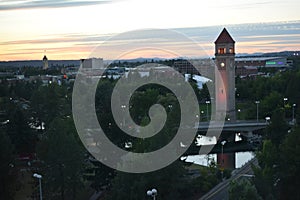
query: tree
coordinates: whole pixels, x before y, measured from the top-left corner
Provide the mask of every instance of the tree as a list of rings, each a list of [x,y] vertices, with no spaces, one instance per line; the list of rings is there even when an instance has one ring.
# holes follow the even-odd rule
[[[281,143],[286,135],[287,135],[288,127],[287,122],[286,124],[285,117],[284,118],[285,111],[282,109],[276,109],[273,113],[271,117],[271,121],[269,126],[267,127],[266,131],[266,135],[267,139],[270,139],[272,143],[277,146],[278,148]]]
[[[253,169],[255,176],[254,182],[258,192],[263,198],[264,199],[274,199],[276,196],[276,189],[274,185],[275,184],[279,177],[278,178],[277,168],[280,161],[279,160],[279,153],[277,149],[279,149],[270,141],[272,140],[265,140],[263,144],[263,147],[261,151],[257,152],[256,156],[258,160],[259,164],[259,167],[257,167],[253,166]]]
[[[265,116],[269,116],[275,113],[274,112],[274,111],[278,112],[282,112],[278,109],[282,108],[283,97],[279,92],[275,91],[272,92],[266,96],[265,96],[261,102],[260,108],[260,112]]]
[[[279,180],[278,184],[280,188],[280,199],[300,199],[300,194],[299,190],[300,182],[300,128],[296,128],[298,129],[292,131],[285,139],[280,147],[280,163],[278,171],[280,179]]]
[[[89,168],[85,171],[87,172],[94,173],[94,175],[86,176],[84,177],[88,180],[91,181],[91,187],[97,191],[108,190],[110,189],[111,185],[111,180],[114,178],[115,174],[115,170],[111,168],[108,167],[100,162],[101,161],[93,160],[95,161],[91,161],[93,165],[94,166]]]
[[[270,125],[266,128],[266,140],[264,141],[262,149],[255,154],[257,158],[259,163],[259,167],[254,167],[255,177],[254,182],[259,193],[264,199],[275,199],[280,194],[278,184],[279,179],[280,181],[280,171],[279,169],[282,164],[280,146],[284,140],[287,135],[288,127],[285,120],[284,115],[284,109],[278,109],[273,112]]]
[[[0,161],[1,159],[0,168],[0,199],[4,199],[9,200],[13,199],[14,194],[15,190],[14,186],[16,179],[16,177],[13,172],[14,162],[13,146],[11,143],[10,139],[2,128],[0,128]]]
[[[72,119],[68,118],[65,119],[57,118],[51,124],[48,131],[47,130],[46,135],[39,144],[37,150],[38,155],[41,160],[45,164],[41,173],[44,174],[44,178],[46,186],[46,194],[49,199],[62,199],[60,200],[69,199],[76,199],[76,195],[78,190],[82,189],[83,185],[83,177],[82,179],[85,164],[84,159],[84,153],[82,145],[77,137],[76,130],[73,123]]]
[[[257,191],[254,185],[249,182],[251,181],[244,179],[243,180],[237,181],[233,181],[230,183],[229,192],[229,200],[250,200],[248,199],[255,200],[262,200],[262,199],[257,192]]]
[[[118,172],[113,182],[112,190],[109,194],[109,199],[116,200],[126,199],[135,200],[145,199],[147,190],[151,189],[155,187],[159,191],[157,199],[186,199],[188,194],[187,192],[182,192],[187,189],[186,186],[186,182],[187,180],[183,178],[184,171],[182,163],[180,161],[176,161],[176,162],[165,168],[158,171],[149,173],[141,174],[133,174]]]
[[[43,121],[47,127],[50,124],[52,120],[59,116],[64,116],[71,115],[71,105],[68,101],[68,97],[70,96],[66,88],[62,86],[60,86],[54,83],[53,83],[46,86],[41,86],[36,90],[34,91],[32,96],[31,99],[31,105],[33,110],[32,113],[34,116],[38,126],[42,124]]]
[[[183,162],[178,160],[172,164],[160,170],[154,172],[139,174],[133,174],[118,172],[112,182],[112,187],[109,193],[109,199],[115,199],[113,200],[124,199],[139,200],[145,198],[147,190],[154,187],[159,191],[158,196],[159,199],[186,199],[188,194],[187,180],[184,176],[186,173]],[[167,144],[172,138],[180,121],[179,106],[174,95],[167,90],[156,88],[156,86],[150,86],[147,88],[142,88],[132,96],[131,102],[133,106],[131,114],[139,123],[142,126],[148,125],[149,120],[147,112],[152,105],[158,103],[165,107],[167,114],[167,122],[161,131],[156,135],[150,138],[144,139],[132,138],[133,147],[130,151],[135,152],[150,152],[156,149],[158,149]]]
[[[35,150],[35,148],[37,140],[37,136],[33,129],[30,128],[28,123],[29,123],[25,116],[25,115],[20,108],[16,107],[10,114],[8,127],[9,133],[9,135],[16,149],[17,153],[33,153]]]

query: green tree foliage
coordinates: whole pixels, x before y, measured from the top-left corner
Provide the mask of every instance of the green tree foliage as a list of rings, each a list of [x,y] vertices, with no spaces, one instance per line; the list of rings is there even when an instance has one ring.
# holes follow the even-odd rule
[[[178,160],[169,166],[157,171],[143,174],[132,174],[117,172],[112,184],[111,191],[108,192],[108,199],[112,199],[116,200],[121,199],[125,199],[138,200],[147,198],[146,191],[155,187],[159,192],[157,198],[160,199],[186,199],[190,198],[190,193],[197,189],[193,188],[190,179],[186,175],[187,173],[184,162]],[[144,139],[131,138],[133,145],[132,149],[129,151],[138,152],[151,152],[164,146],[173,138],[177,131],[180,121],[180,108],[176,97],[169,90],[153,85],[149,85],[146,87],[142,87],[134,93],[130,101],[130,114],[136,122],[142,126],[148,125],[149,121],[148,110],[154,104],[159,104],[163,106],[167,113],[167,121],[164,127],[160,132],[160,133],[150,138]],[[117,136],[122,137],[123,132]],[[211,188],[210,184],[207,188]],[[191,113],[195,111],[194,109]]]
[[[221,176],[220,177],[219,171],[217,167],[217,164],[213,161],[212,161],[210,166],[208,167],[201,167],[199,171],[200,175],[201,176],[194,178],[196,179],[191,179],[189,187],[192,189],[188,192],[192,195],[192,193],[198,193],[204,194],[206,193],[220,182]]]
[[[79,189],[83,189],[83,175],[85,162],[84,161],[84,151],[82,146],[77,136],[75,127],[71,118],[62,119],[57,117],[51,124],[44,137],[38,145],[37,152],[39,157],[44,163],[43,171],[42,172],[45,182],[45,193],[48,199],[62,199],[60,200],[69,199],[76,199],[76,195]]]
[[[9,137],[7,135],[3,128],[0,128],[0,161],[1,159],[0,166],[0,199],[11,200],[15,198],[13,198],[15,191],[15,186],[16,176],[14,172],[14,155],[13,153],[14,149]]]
[[[280,178],[278,185],[279,185],[281,193],[280,194],[280,199],[287,199],[285,200],[294,199],[300,199],[300,194],[299,190],[300,184],[300,128],[297,128],[297,129],[291,132],[285,139],[280,147],[280,164],[278,170],[278,171]]]
[[[272,91],[272,92],[264,97],[259,106],[260,106],[260,112],[261,118],[263,118],[267,116],[269,116],[273,114],[276,109],[277,111],[275,112],[283,112],[279,109],[282,108],[283,102],[283,97],[280,93],[276,91]],[[273,115],[272,117],[272,122],[273,120]]]
[[[230,183],[229,192],[229,200],[262,200],[262,199],[257,192],[257,191],[254,185],[250,183],[250,181],[244,179],[240,181],[233,181]]]
[[[25,76],[26,77],[42,75],[60,75],[61,73],[60,69],[50,68],[46,70],[41,69],[43,68],[31,67],[24,67],[22,70],[22,72]]]
[[[259,162],[259,167],[253,167],[254,173],[255,173],[255,177],[254,182],[259,194],[265,199],[271,199],[275,198],[277,194],[276,189],[274,185],[275,183],[278,179],[277,169],[279,162],[278,148],[269,140],[265,140],[263,146],[262,151],[258,152],[256,156]]]
[[[273,110],[283,107],[283,98],[286,97],[288,98],[286,116],[291,118],[292,114],[291,106],[295,103],[300,105],[300,89],[298,89],[300,84],[300,73],[299,69],[295,69],[282,72],[277,72],[273,74],[269,77],[257,77],[254,79],[244,79],[236,78],[236,86],[237,102],[248,102],[249,105],[247,109],[242,112],[247,111],[246,119],[254,119],[256,116],[256,107],[254,103],[257,99],[261,102],[259,106],[259,116],[261,119],[271,114]]]
[[[297,72],[289,74],[289,80],[287,86],[286,92],[285,95],[290,98],[290,101],[296,103],[300,103],[300,71]]]
[[[257,158],[259,162],[259,168],[254,168],[255,176],[254,182],[259,193],[264,199],[281,199],[279,200],[299,199],[300,197],[299,189],[300,183],[300,170],[300,159],[300,132],[299,128],[297,128],[283,138],[279,147],[271,142],[271,140],[266,140],[261,151],[257,153]]]
[[[274,111],[271,117],[271,121],[269,126],[267,127],[266,132],[266,137],[271,140],[272,143],[278,147],[280,147],[279,146],[287,134],[288,129],[289,129],[285,119],[285,110],[283,109],[278,109]]]
[[[60,86],[54,83],[44,86],[40,86],[33,94],[31,98],[31,104],[33,111],[32,111],[37,123],[38,123],[39,126],[43,122],[48,126],[53,119],[59,116],[62,116],[71,115],[71,105],[69,101],[68,101],[71,96],[67,90],[67,88],[65,87]]]
[[[90,173],[93,175],[87,175],[86,174],[85,179],[91,182],[91,187],[97,191],[109,190],[111,186],[111,180],[114,178],[115,174],[115,170],[111,168],[108,167],[100,162],[96,160],[90,162],[94,165],[86,170],[86,173]]]
[[[37,140],[37,136],[35,131],[29,127],[29,122],[24,113],[20,108],[16,107],[10,114],[8,126],[9,135],[18,153],[22,153],[26,152],[27,153],[31,153],[35,152],[35,147]]]
[[[184,199],[188,197],[187,188],[185,188],[187,183],[183,176],[184,170],[181,162],[178,161],[165,168],[158,171],[144,174],[139,174],[117,173],[117,174],[113,182],[113,186],[108,199],[116,200],[127,199],[134,200],[147,199],[146,191],[155,187],[158,191],[157,199]]]
[[[208,82],[205,84],[203,84],[203,87],[200,91],[199,98],[202,99],[200,100],[204,102],[205,100],[209,100],[211,96],[212,97],[214,96],[214,94],[210,94],[209,89],[210,86],[211,88],[213,83],[212,82]],[[213,89],[212,92],[214,92]]]
[[[280,180],[279,171],[279,166],[281,165],[280,154],[280,148],[279,148],[287,134],[288,128],[284,116],[284,111],[282,108],[274,111],[272,116],[270,125],[266,128],[266,136],[267,140],[264,141],[263,145],[262,150],[257,152],[257,158],[259,162],[259,168],[254,168],[255,176],[256,177],[254,182],[259,193],[264,199],[272,199],[279,195],[277,182]]]

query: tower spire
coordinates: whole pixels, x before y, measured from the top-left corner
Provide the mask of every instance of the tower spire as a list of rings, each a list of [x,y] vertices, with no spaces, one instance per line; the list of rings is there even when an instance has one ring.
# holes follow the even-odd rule
[[[48,59],[46,55],[46,50],[44,50],[44,56],[42,60],[43,62],[43,68],[44,70],[48,69]]]
[[[216,65],[217,65],[216,69],[218,72],[215,77],[216,81],[216,106],[223,105],[226,101],[226,110],[217,110],[221,115],[225,112],[229,120],[236,120],[235,111],[235,54],[235,42],[231,36],[225,28],[224,28],[218,37],[215,42],[215,49]],[[220,73],[220,77],[216,76]]]
[[[224,27],[222,31],[218,37],[215,42],[215,44],[226,43],[235,43],[235,42],[225,27]]]

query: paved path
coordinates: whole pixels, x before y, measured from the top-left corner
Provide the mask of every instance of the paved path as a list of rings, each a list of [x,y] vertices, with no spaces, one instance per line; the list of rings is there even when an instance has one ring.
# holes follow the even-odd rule
[[[251,166],[253,164],[257,166],[258,166],[258,162],[256,158],[254,158],[248,162],[242,167],[240,169],[236,169],[233,173],[233,175],[228,179],[220,183],[212,189],[206,194],[199,199],[200,200],[228,200],[228,191],[230,183],[232,180],[236,180],[242,177],[248,177],[253,175],[253,172]]]

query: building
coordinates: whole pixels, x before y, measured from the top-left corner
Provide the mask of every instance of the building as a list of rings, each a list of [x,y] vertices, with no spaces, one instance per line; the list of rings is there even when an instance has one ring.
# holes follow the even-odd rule
[[[221,119],[225,116],[219,116],[226,112],[226,116],[231,120],[236,120],[235,113],[235,42],[230,35],[226,29],[224,28],[221,33],[218,37],[215,42],[215,60],[216,66],[215,71],[216,69],[215,76],[215,87],[216,109],[216,117]]]
[[[235,59],[236,71],[236,75],[242,77],[254,75],[258,74],[259,69],[264,68],[283,69],[287,68],[292,66],[292,63],[284,57],[241,57]]]
[[[183,74],[195,74],[199,75],[199,73],[195,67],[194,67],[192,63],[186,60],[180,60],[182,61],[178,61],[174,62],[174,68],[179,72]]]
[[[47,59],[46,55],[44,55],[43,60],[43,69],[46,70],[48,69],[48,57]]]
[[[87,59],[81,59],[80,67],[83,69],[103,69],[104,67],[103,59],[101,58],[91,58]]]
[[[214,72],[214,62],[210,59],[193,59],[191,60],[183,60],[174,62],[174,69],[183,74],[188,74],[199,75],[204,76],[210,79],[214,78],[212,76]]]

